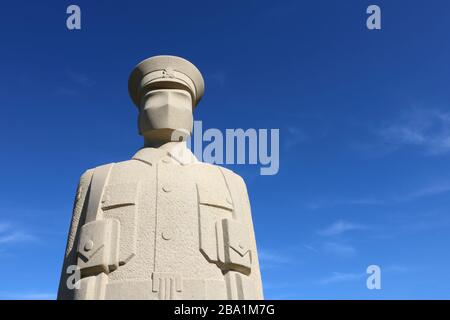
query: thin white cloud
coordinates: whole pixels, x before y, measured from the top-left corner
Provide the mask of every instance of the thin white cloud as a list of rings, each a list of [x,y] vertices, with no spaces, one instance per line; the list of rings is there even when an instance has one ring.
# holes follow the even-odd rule
[[[392,265],[382,268],[382,272],[397,273],[402,273],[409,272],[417,268],[418,267],[408,267],[401,265]]]
[[[419,108],[410,108],[405,111],[396,118],[371,128],[369,132],[373,139],[368,140],[356,140],[349,142],[349,146],[363,155],[373,158],[383,157],[405,148],[413,148],[423,155],[428,156],[445,155],[450,154],[450,112],[444,109],[430,108]],[[367,128],[371,124],[366,124],[363,128]]]
[[[410,192],[410,193],[399,196],[395,199],[394,200],[398,202],[406,202],[412,200],[429,196],[432,196],[441,194],[446,193],[450,191],[450,182],[444,181],[446,182],[441,182]]]
[[[12,292],[0,292],[0,300],[54,300],[56,299],[56,295],[55,293],[51,293],[29,292],[22,293]]]
[[[317,200],[306,205],[307,209],[314,210],[345,206],[375,206],[390,205],[414,201],[422,198],[439,195],[450,192],[450,181],[442,180],[421,188],[404,193],[393,194],[382,199],[361,197],[362,198],[357,198],[325,199]]]
[[[36,237],[31,234],[19,229],[15,227],[10,223],[6,222],[2,222],[1,224],[0,222],[0,245],[4,245],[14,243],[37,240],[36,239]]]
[[[350,257],[355,256],[357,252],[356,248],[350,245],[336,242],[328,242],[324,243],[323,248],[325,252],[336,256],[346,258]]]
[[[55,90],[55,94],[57,95],[68,96],[76,96],[79,92],[75,90],[64,87],[60,87]]]
[[[227,78],[227,76],[225,72],[219,71],[217,72],[211,73],[208,78],[212,83],[217,85],[218,87],[222,87],[226,84]]]
[[[285,149],[289,150],[295,147],[305,141],[307,138],[306,134],[298,128],[293,126],[288,126],[285,131],[284,137],[285,145],[284,144]]]
[[[375,131],[376,135],[380,137],[384,143],[399,148],[409,146],[421,148],[426,155],[437,155],[450,153],[450,113],[440,110],[435,109],[415,108],[404,114],[396,121],[382,127]]]
[[[307,244],[303,244],[303,247],[308,250],[316,253],[320,253],[319,252],[316,248],[312,246]]]
[[[35,239],[35,237],[30,234],[28,234],[20,232],[12,232],[14,233],[9,233],[5,235],[0,236],[0,244],[17,243],[17,242],[30,241]]]
[[[386,201],[372,198],[342,198],[340,199],[326,199],[316,200],[312,202],[307,204],[307,208],[311,210],[315,210],[319,209],[336,207],[341,206],[355,206],[376,205],[380,205],[385,204]]]
[[[342,220],[338,220],[326,228],[318,231],[318,234],[324,236],[333,236],[340,235],[346,232],[351,231],[357,230],[366,229],[366,226]]]
[[[332,275],[319,280],[319,284],[325,285],[328,284],[346,282],[355,281],[359,281],[363,279],[367,276],[365,272],[359,273],[347,273],[333,272]]]
[[[334,272],[329,276],[325,277],[319,280],[318,283],[323,285],[336,283],[347,282],[358,281],[362,281],[370,275],[365,272],[359,272],[361,273],[356,272],[346,273],[338,272]],[[382,267],[381,270],[382,274],[385,273],[403,273],[412,271],[411,268],[400,265],[391,265],[386,267]]]
[[[83,73],[77,72],[73,72],[71,71],[67,73],[67,74],[71,81],[72,81],[75,83],[85,87],[92,87],[97,83],[93,80],[87,75]]]
[[[262,249],[258,250],[258,258],[260,265],[262,269],[265,269],[277,267],[281,265],[289,263],[291,260],[290,258],[280,253],[275,252],[271,250],[260,250]]]
[[[5,231],[9,229],[10,227],[11,229],[11,227],[10,223],[0,222],[0,234]]]

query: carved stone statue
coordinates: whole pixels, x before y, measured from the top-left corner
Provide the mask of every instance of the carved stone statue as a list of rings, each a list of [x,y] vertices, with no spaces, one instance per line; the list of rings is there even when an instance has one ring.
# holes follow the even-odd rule
[[[156,56],[145,60],[136,66],[129,79],[129,94],[139,110],[139,132],[144,138],[145,145],[128,161],[103,165],[86,171],[80,178],[68,238],[58,295],[58,299],[263,299],[262,285],[250,207],[245,183],[242,178],[230,170],[217,166],[199,162],[187,147],[184,137],[191,133],[193,124],[192,112],[204,94],[204,81],[198,69],[187,60],[173,56]],[[70,286],[74,268],[79,270],[80,279],[75,284],[75,289]]]

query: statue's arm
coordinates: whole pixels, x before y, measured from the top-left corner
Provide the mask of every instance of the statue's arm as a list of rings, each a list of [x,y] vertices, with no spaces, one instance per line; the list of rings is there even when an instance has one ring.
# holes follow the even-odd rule
[[[242,224],[244,229],[245,235],[243,235],[243,242],[248,244],[248,249],[250,249],[251,259],[251,272],[247,275],[254,284],[256,289],[254,299],[263,299],[261,278],[258,255],[251,209],[247,188],[243,178],[229,170],[222,170],[227,181],[232,198],[234,207],[233,218],[238,222]]]
[[[77,245],[79,238],[80,227],[83,225],[86,213],[88,197],[88,192],[93,173],[92,169],[85,172],[80,178],[74,202],[72,215],[64,258],[63,269],[62,269],[58,293],[58,299],[72,299],[73,293],[74,290],[70,290],[67,286],[67,281],[69,276],[74,274],[67,272],[69,266],[77,264]]]
[[[236,179],[236,186],[239,193],[233,198],[237,198],[235,205],[237,219],[242,221],[248,228],[248,232],[250,239],[250,244],[252,252],[252,263],[255,267],[259,274],[259,263],[257,251],[256,243],[252,213],[249,197],[246,185],[241,176],[235,175]]]

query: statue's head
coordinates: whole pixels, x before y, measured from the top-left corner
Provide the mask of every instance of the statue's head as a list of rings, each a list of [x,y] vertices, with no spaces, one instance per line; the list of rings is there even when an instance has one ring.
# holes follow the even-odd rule
[[[176,140],[191,134],[193,125],[193,111],[203,95],[204,91],[204,82],[200,71],[190,62],[182,58],[174,56],[156,56],[147,59],[138,64],[132,72],[129,78],[129,93],[135,105],[139,108],[138,125],[140,134],[150,143],[159,144]]]

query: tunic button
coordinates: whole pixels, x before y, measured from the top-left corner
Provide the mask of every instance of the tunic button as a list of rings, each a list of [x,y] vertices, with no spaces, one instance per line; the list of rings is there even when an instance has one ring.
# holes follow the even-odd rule
[[[163,191],[166,192],[170,192],[171,190],[169,186],[166,185],[162,187]]]
[[[162,160],[162,162],[166,163],[166,164],[170,162],[170,159],[168,157],[164,157]]]
[[[94,244],[92,240],[89,240],[85,243],[84,248],[84,249],[86,252],[91,250],[92,249]]]
[[[164,231],[162,234],[162,238],[165,240],[170,240],[172,237],[172,235],[170,231]]]

